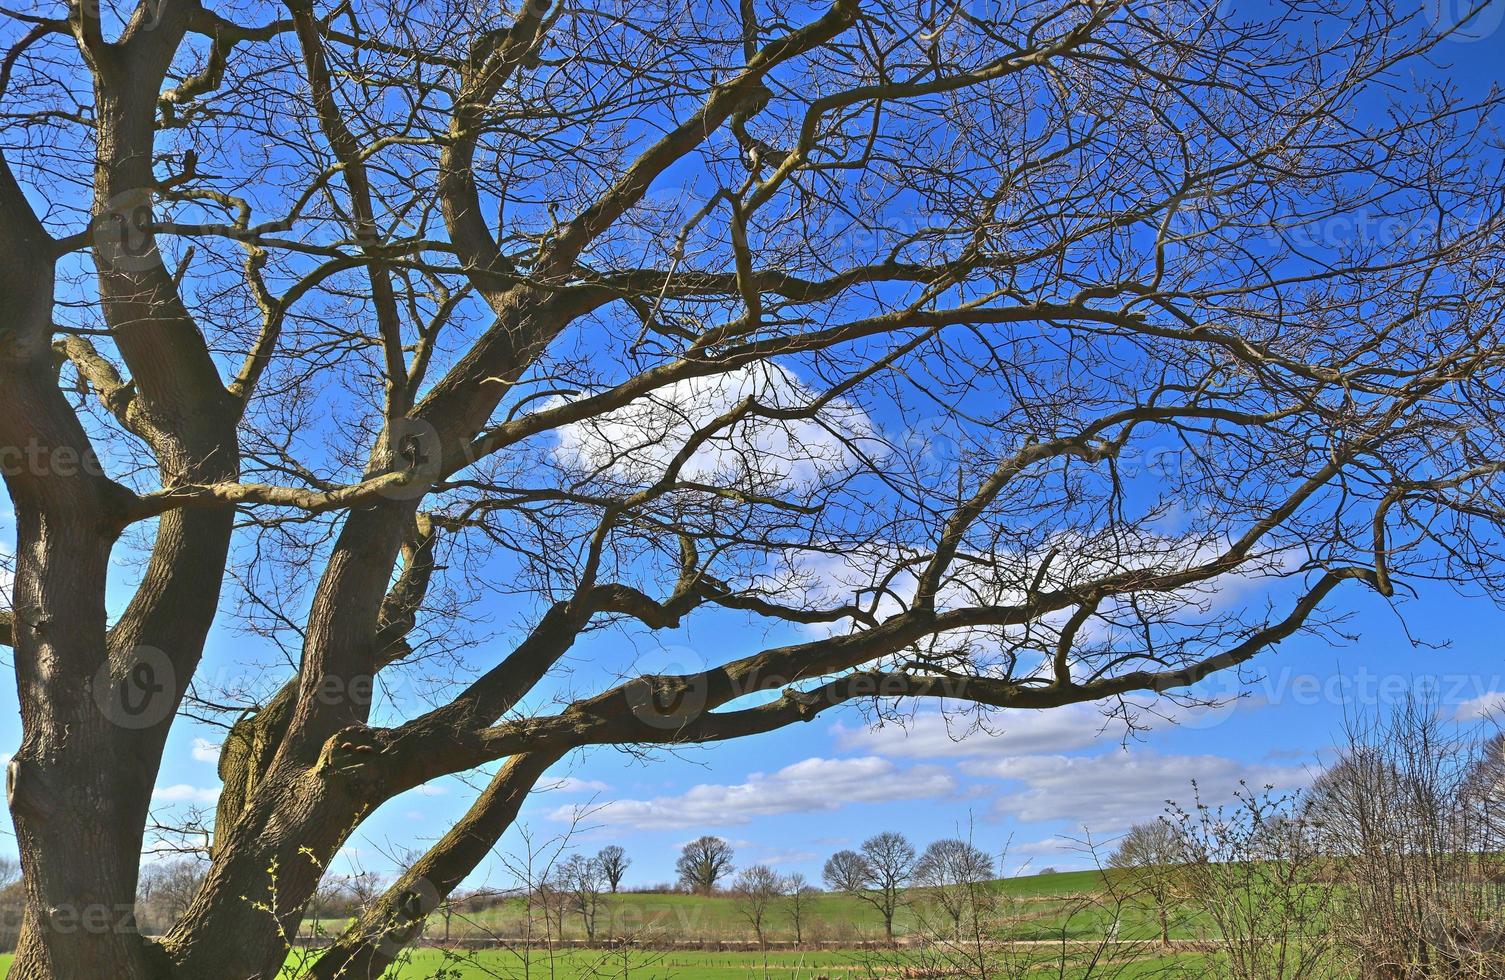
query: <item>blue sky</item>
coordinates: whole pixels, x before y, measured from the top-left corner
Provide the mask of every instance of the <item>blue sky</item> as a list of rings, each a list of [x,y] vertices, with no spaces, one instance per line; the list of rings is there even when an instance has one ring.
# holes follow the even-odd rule
[[[574,831],[570,845],[593,850],[609,842],[621,843],[632,857],[631,885],[668,881],[679,844],[707,832],[734,842],[740,864],[764,862],[817,879],[825,857],[880,830],[899,829],[920,843],[966,833],[996,854],[1009,849],[1007,870],[1074,867],[1089,861],[1074,842],[1090,834],[1101,841],[1163,811],[1167,799],[1189,800],[1193,778],[1210,799],[1226,798],[1240,780],[1294,789],[1306,782],[1339,733],[1346,712],[1392,703],[1410,691],[1430,687],[1446,712],[1468,722],[1505,697],[1505,616],[1488,597],[1462,595],[1431,585],[1399,607],[1356,589],[1343,593],[1338,602],[1353,615],[1343,628],[1358,638],[1340,647],[1315,637],[1297,637],[1262,657],[1242,686],[1226,676],[1206,683],[1199,692],[1228,698],[1240,687],[1247,695],[1220,709],[1187,711],[1145,702],[1147,730],[1130,737],[1092,706],[1003,716],[964,738],[931,711],[920,712],[909,725],[872,729],[858,711],[830,712],[809,725],[737,742],[643,758],[604,748],[573,756],[545,780],[554,787],[530,800],[521,818],[538,842]],[[390,802],[357,833],[341,863],[389,871],[394,853],[440,836],[474,796],[473,777],[446,779]],[[214,749],[219,733],[181,720],[171,740],[159,783],[162,806],[211,805],[217,791]],[[1439,52],[1437,69],[1474,97],[1505,80],[1505,4],[1468,39],[1450,42]],[[739,634],[714,617],[661,639],[666,665],[736,655]],[[205,671],[230,671],[245,659],[247,640],[221,628],[212,639]],[[15,691],[0,685],[0,751],[20,741]],[[479,871],[472,884],[511,884],[500,859]],[[0,513],[0,549],[13,547],[9,513]],[[115,594],[126,595],[133,571],[122,563]],[[1462,5],[1452,0],[1423,0],[1443,15]],[[520,835],[513,832],[501,849],[520,849]],[[747,648],[767,641],[762,633],[748,633]],[[1153,718],[1155,710],[1175,715],[1175,721]]]

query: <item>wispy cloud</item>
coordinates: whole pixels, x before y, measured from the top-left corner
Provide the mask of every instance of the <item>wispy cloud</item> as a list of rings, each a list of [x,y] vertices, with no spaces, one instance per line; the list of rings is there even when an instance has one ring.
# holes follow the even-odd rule
[[[1311,780],[1307,767],[1244,763],[1226,757],[1210,755],[1165,755],[1146,750],[1116,751],[1091,757],[1039,756],[962,763],[962,769],[970,775],[1022,783],[1023,789],[998,795],[994,807],[995,815],[1025,822],[1064,821],[1099,834],[1119,831],[1134,823],[1161,815],[1170,799],[1189,806],[1194,781],[1203,803],[1218,804],[1231,800],[1243,780],[1255,791],[1267,784],[1282,790],[1300,788]]]
[[[1476,721],[1505,715],[1505,692],[1488,692],[1462,702],[1456,708],[1456,721]]]
[[[181,783],[156,788],[152,795],[153,800],[160,803],[171,804],[187,803],[208,805],[216,802],[221,792],[221,787],[198,787]]]
[[[592,809],[593,818],[605,824],[639,830],[744,825],[756,819],[780,814],[830,812],[854,803],[874,803],[931,798],[955,792],[956,778],[939,767],[919,766],[902,768],[886,758],[869,757],[845,760],[810,758],[769,774],[755,773],[739,784],[700,784],[681,795],[642,800],[617,800]],[[567,805],[554,811],[553,819],[569,821],[579,815],[579,808]]]
[[[982,724],[969,715],[949,717],[937,711],[922,712],[903,722],[891,722],[879,727],[859,728],[836,724],[831,729],[839,748],[867,752],[883,756],[928,759],[1032,755],[1068,752],[1096,744],[1116,742],[1123,734],[1123,725],[1107,717],[1094,705],[1082,704],[1047,710],[1009,710]]]
[[[193,738],[191,746],[191,754],[194,761],[209,763],[218,763],[221,745],[201,737]]]

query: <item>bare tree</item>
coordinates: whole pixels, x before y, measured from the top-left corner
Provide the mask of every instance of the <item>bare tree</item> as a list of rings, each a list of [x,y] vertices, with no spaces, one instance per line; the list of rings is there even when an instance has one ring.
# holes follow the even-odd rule
[[[815,899],[820,892],[808,882],[802,873],[795,872],[782,878],[781,885],[786,907],[795,936],[796,946],[804,943],[804,926]]]
[[[600,862],[596,859],[575,853],[558,868],[558,889],[565,895],[572,910],[579,915],[587,940],[594,941],[598,916],[607,880]]]
[[[901,833],[883,832],[864,841],[860,852],[844,851],[836,853],[825,865],[824,878],[828,886],[857,898],[873,906],[883,918],[886,938],[892,943],[894,936],[894,916],[906,900],[905,891],[915,872],[917,858],[915,848]]]
[[[177,858],[144,867],[140,880],[136,905],[136,916],[142,928],[154,934],[164,933],[183,915],[202,883],[206,869],[204,862],[190,858]]]
[[[851,850],[841,850],[832,855],[824,864],[822,876],[825,884],[834,891],[846,893],[854,893],[865,889],[872,874],[862,854]]]
[[[784,884],[776,873],[766,865],[755,865],[744,869],[735,877],[732,889],[739,912],[753,928],[760,947],[766,946],[764,927],[766,919],[774,904],[784,891]]]
[[[692,892],[708,895],[714,891],[718,882],[732,873],[734,856],[733,848],[722,838],[710,836],[703,836],[684,845],[675,866],[680,885]]]
[[[384,874],[367,869],[359,868],[345,880],[346,888],[351,897],[354,908],[353,914],[359,916],[374,908],[378,899],[390,885],[390,881]]]
[[[1431,698],[1412,697],[1384,712],[1349,719],[1341,756],[1314,781],[1303,818],[1315,826],[1324,851],[1333,856],[1339,906],[1336,935],[1364,975],[1407,977],[1493,976],[1505,969],[1505,901],[1499,890],[1497,789],[1499,740],[1475,728],[1459,726],[1443,719]]]
[[[1359,0],[1283,3],[1255,18],[1226,3],[1196,17],[1128,0],[647,4],[146,0],[134,6],[46,0],[2,15],[0,168],[0,466],[14,509],[14,587],[0,627],[24,702],[9,794],[28,906],[17,977],[222,980],[275,975],[329,860],[383,803],[430,780],[502,763],[470,809],[305,971],[311,979],[379,976],[424,918],[484,859],[546,769],[577,747],[704,744],[773,731],[855,702],[883,715],[923,699],[982,714],[1183,693],[1303,630],[1322,631],[1355,587],[1389,596],[1414,578],[1498,588],[1502,248],[1494,93],[1472,106],[1425,73],[1445,33],[1416,6]],[[182,714],[224,726],[210,874],[166,936],[49,929],[51,910],[134,902],[152,793],[172,724]],[[642,656],[579,658],[579,638],[612,625],[640,640],[706,615],[740,617],[684,666]],[[199,670],[214,629],[252,632],[231,677]],[[793,623],[811,632],[767,650],[740,641]],[[1251,587],[1232,607],[1204,601],[1232,576]],[[123,564],[141,569],[130,597],[106,588]]]
[[[326,927],[324,919],[335,918],[347,918],[358,912],[356,904],[349,891],[346,879],[342,875],[326,874],[321,879],[306,907],[306,919],[311,920],[310,927],[315,935],[322,935]]]
[[[627,857],[624,849],[618,845],[608,845],[600,850],[596,856],[596,860],[611,892],[615,894],[618,890],[627,869],[632,863],[631,859]]]
[[[1473,810],[1476,818],[1483,850],[1493,852],[1505,851],[1505,732],[1496,731],[1474,745],[1473,758],[1460,789],[1463,804]],[[1491,723],[1498,724],[1498,719],[1491,719]]]
[[[1217,962],[1180,963],[1163,959],[1154,940],[1121,934],[1117,926],[1131,906],[1130,894],[1111,878],[1103,876],[1100,887],[1052,897],[1046,917],[1037,897],[1000,890],[971,905],[959,931],[949,919],[936,921],[922,914],[907,942],[863,956],[868,973],[873,976],[944,977],[962,980],[1034,980],[1041,977],[1071,977],[1077,980],[1161,977],[1182,980],[1190,976],[1216,975]],[[1096,847],[1090,839],[1082,842],[1079,850],[1101,868]]]
[[[1156,913],[1162,945],[1169,945],[1171,910],[1177,894],[1177,866],[1184,856],[1176,829],[1164,818],[1133,825],[1118,842],[1108,861],[1109,868],[1121,873],[1128,881],[1127,892],[1148,898]]]
[[[915,884],[923,888],[927,897],[939,908],[948,920],[955,935],[960,936],[964,917],[970,912],[977,916],[987,910],[991,893],[988,886],[995,873],[993,857],[969,841],[954,838],[935,841],[928,846],[914,866],[913,877]]]

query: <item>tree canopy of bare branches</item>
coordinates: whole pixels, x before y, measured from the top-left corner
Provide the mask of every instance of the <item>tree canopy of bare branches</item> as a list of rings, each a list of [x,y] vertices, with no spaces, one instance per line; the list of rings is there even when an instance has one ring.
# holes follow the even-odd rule
[[[1388,0],[1197,5],[1078,0],[913,4],[876,0],[748,0],[740,5],[356,0],[47,2],[5,13],[0,78],[0,465],[15,511],[14,585],[0,640],[13,647],[24,733],[8,774],[28,907],[14,977],[227,980],[275,973],[328,862],[368,813],[422,782],[496,765],[474,804],[307,971],[308,978],[379,976],[422,920],[483,860],[545,770],[575,749],[705,744],[768,732],[852,703],[880,713],[935,699],[984,712],[1175,696],[1303,631],[1328,629],[1359,588],[1402,599],[1412,582],[1437,577],[1499,591],[1502,231],[1497,104],[1413,81],[1449,31]],[[134,902],[155,779],[171,724],[183,714],[226,727],[210,867],[191,902],[165,937],[67,928],[67,910]],[[734,623],[679,661],[644,654],[691,622]],[[201,663],[215,630],[253,634],[229,679]]]
[[[995,864],[992,856],[968,840],[957,838],[936,840],[926,847],[914,865],[913,882],[924,890],[926,897],[936,905],[948,921],[954,935],[961,935],[963,917],[986,906],[990,897],[989,883],[995,878]]]
[[[766,865],[754,865],[739,871],[732,884],[732,891],[739,913],[753,929],[760,947],[765,944],[765,922],[776,901],[785,893],[785,883],[779,875]]]
[[[851,895],[873,906],[883,919],[886,939],[894,940],[894,921],[897,911],[907,900],[906,889],[916,873],[918,860],[914,846],[903,834],[886,830],[863,841],[860,851],[843,850],[833,855],[824,866],[823,877],[828,887]]]
[[[719,882],[733,873],[734,852],[732,846],[722,838],[711,836],[703,836],[684,845],[676,863],[676,870],[680,885],[689,891],[700,894],[711,894]]]
[[[611,892],[617,893],[627,869],[633,861],[626,855],[625,849],[619,845],[608,845],[600,850],[595,858]]]

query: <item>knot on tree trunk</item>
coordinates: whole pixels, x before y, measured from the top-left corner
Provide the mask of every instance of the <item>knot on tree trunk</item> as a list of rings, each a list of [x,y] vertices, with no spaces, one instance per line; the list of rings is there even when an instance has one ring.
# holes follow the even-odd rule
[[[314,771],[322,778],[362,782],[376,782],[380,777],[380,761],[389,748],[385,735],[377,730],[363,725],[352,725],[340,730],[324,746]]]

